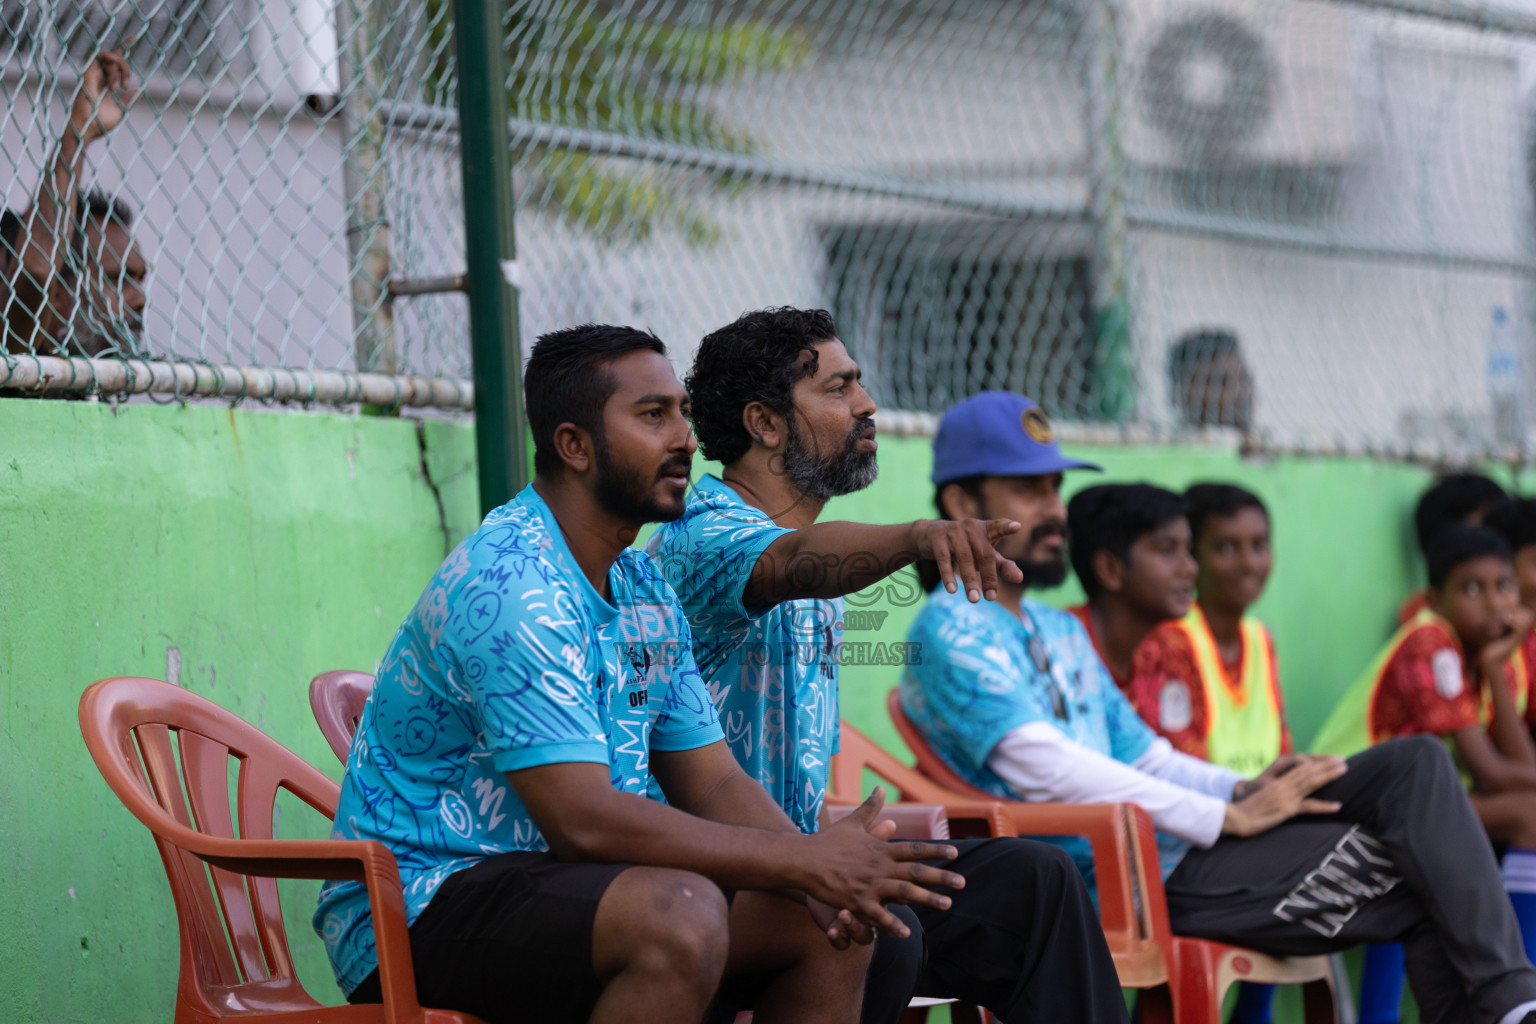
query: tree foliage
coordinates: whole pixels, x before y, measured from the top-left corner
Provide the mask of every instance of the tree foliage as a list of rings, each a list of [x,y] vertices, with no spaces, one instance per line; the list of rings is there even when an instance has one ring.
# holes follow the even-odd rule
[[[581,0],[509,0],[504,19],[508,64],[508,105],[513,119],[746,156],[760,151],[757,139],[722,116],[712,101],[723,89],[751,75],[791,71],[808,57],[809,45],[802,33],[747,19],[731,23],[696,25],[676,18],[630,14],[629,5]],[[523,144],[514,153],[526,198],[574,227],[611,244],[644,240],[660,228],[680,232],[692,245],[708,245],[719,237],[719,228],[697,200],[701,188],[728,194],[742,185],[733,175],[652,164],[565,147]],[[426,88],[433,102],[453,105],[451,0],[430,0],[432,71]]]

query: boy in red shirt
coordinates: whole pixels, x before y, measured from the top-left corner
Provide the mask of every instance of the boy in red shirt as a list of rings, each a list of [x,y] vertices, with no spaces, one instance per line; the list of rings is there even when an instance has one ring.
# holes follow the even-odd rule
[[[1455,525],[1443,528],[1429,543],[1427,606],[1402,627],[1325,722],[1313,746],[1316,751],[1347,755],[1392,737],[1422,733],[1444,737],[1465,771],[1474,808],[1493,843],[1509,847],[1504,859],[1505,881],[1522,927],[1528,953],[1536,952],[1536,751],[1523,714],[1528,688],[1524,659],[1512,657],[1531,631],[1532,613],[1522,605],[1510,546],[1498,533],[1486,527]]]
[[[1246,612],[1262,593],[1272,567],[1269,511],[1256,494],[1232,484],[1207,483],[1191,486],[1184,495],[1197,565],[1196,600],[1185,617],[1159,625],[1136,649],[1131,680],[1124,689],[1142,717],[1179,750],[1250,776],[1258,774],[1279,755],[1293,751],[1285,716],[1273,640],[1265,626]]]
[[[1134,539],[1122,554],[1112,543],[1096,552],[1089,536],[1081,548],[1088,564],[1078,569],[1091,602],[1074,610],[1115,679],[1141,717],[1178,750],[1253,778],[1292,747],[1279,686],[1273,640],[1263,625],[1245,613],[1261,594],[1272,566],[1269,513],[1255,494],[1230,484],[1199,484],[1182,496],[1147,485],[1107,485],[1075,498],[1069,516],[1074,534]],[[1266,1024],[1273,1019],[1273,985],[1243,985],[1233,1015],[1232,1024]],[[1192,565],[1195,602],[1189,589]],[[1084,570],[1095,574],[1091,586]]]
[[[1191,534],[1183,498],[1175,492],[1144,483],[1096,485],[1077,493],[1068,506],[1068,530],[1074,541],[1071,548],[1073,568],[1088,596],[1088,602],[1068,610],[1082,622],[1096,650],[1118,687],[1124,692],[1131,690],[1137,649],[1157,626],[1187,615],[1194,597],[1197,567],[1191,552]]]
[[[1514,498],[1499,503],[1489,509],[1485,517],[1485,524],[1504,538],[1513,553],[1516,577],[1522,605],[1536,616],[1536,501],[1524,498]],[[1536,669],[1536,627],[1532,627],[1512,660],[1512,666],[1517,678],[1525,678],[1528,689]],[[1528,725],[1536,727],[1536,702],[1526,701],[1525,712]]]
[[[1453,524],[1481,525],[1485,515],[1492,507],[1507,500],[1506,492],[1496,483],[1480,473],[1463,472],[1442,476],[1421,495],[1414,512],[1415,534],[1421,554],[1427,555],[1429,543],[1442,528]],[[1427,606],[1427,592],[1423,589],[1412,591],[1399,608],[1399,623],[1405,623]]]

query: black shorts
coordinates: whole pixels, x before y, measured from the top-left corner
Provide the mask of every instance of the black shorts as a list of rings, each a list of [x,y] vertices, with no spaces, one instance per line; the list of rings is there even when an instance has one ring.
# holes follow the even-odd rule
[[[602,989],[592,966],[592,935],[598,904],[612,881],[631,864],[560,863],[550,853],[512,852],[491,857],[447,877],[409,931],[419,1003],[424,1006],[470,1013],[491,1024],[517,1021],[586,1022]],[[378,971],[374,971],[348,997],[351,1004],[382,1002]]]

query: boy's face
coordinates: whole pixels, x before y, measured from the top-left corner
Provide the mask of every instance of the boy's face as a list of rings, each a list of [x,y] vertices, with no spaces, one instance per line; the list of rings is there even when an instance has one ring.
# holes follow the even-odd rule
[[[1272,567],[1269,520],[1259,508],[1247,507],[1230,516],[1207,516],[1194,552],[1199,566],[1197,588],[1202,603],[1228,608],[1246,609],[1258,600],[1265,586]]]
[[[1470,559],[1455,566],[1448,576],[1442,589],[1430,591],[1431,607],[1451,623],[1468,653],[1472,654],[1506,634],[1521,600],[1513,565],[1507,560],[1493,555]]]
[[[1536,613],[1536,543],[1519,548],[1515,554],[1515,568],[1521,604]]]
[[[1191,531],[1186,519],[1181,516],[1138,538],[1132,545],[1120,594],[1129,604],[1147,617],[1161,620],[1182,618],[1187,613],[1193,600],[1198,567],[1191,551]]]

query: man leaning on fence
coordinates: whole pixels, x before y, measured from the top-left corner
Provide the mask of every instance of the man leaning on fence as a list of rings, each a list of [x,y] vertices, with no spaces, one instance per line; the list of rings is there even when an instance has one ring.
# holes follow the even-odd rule
[[[758,1022],[857,1022],[871,946],[854,917],[902,935],[909,931],[883,904],[900,900],[948,907],[950,900],[924,886],[964,887],[958,874],[919,860],[955,858],[948,844],[886,842],[891,823],[876,824],[877,798],[817,836],[804,836],[732,756],[694,662],[684,611],[651,559],[629,546],[642,524],[682,514],[694,449],[686,395],[656,338],[631,328],[586,326],[541,337],[528,363],[524,386],[535,449],[536,481],[498,509],[447,558],[392,641],[357,729],[341,789],[334,835],[384,841],[400,863],[418,989],[424,1003],[476,1014],[488,1021],[680,1022],[702,1020],[720,985],[750,984]],[[327,884],[315,916],[339,981],[353,1003],[381,999],[366,891],[356,882]],[[646,797],[654,777],[667,802]]]
[[[88,148],[117,128],[136,95],[126,58],[115,50],[97,54],[85,69],[62,136],[40,180],[32,204],[20,215],[7,209],[0,217],[0,306],[4,311],[4,352],[49,355],[141,355],[147,264],[131,233],[133,211],[123,199],[80,189]]]

